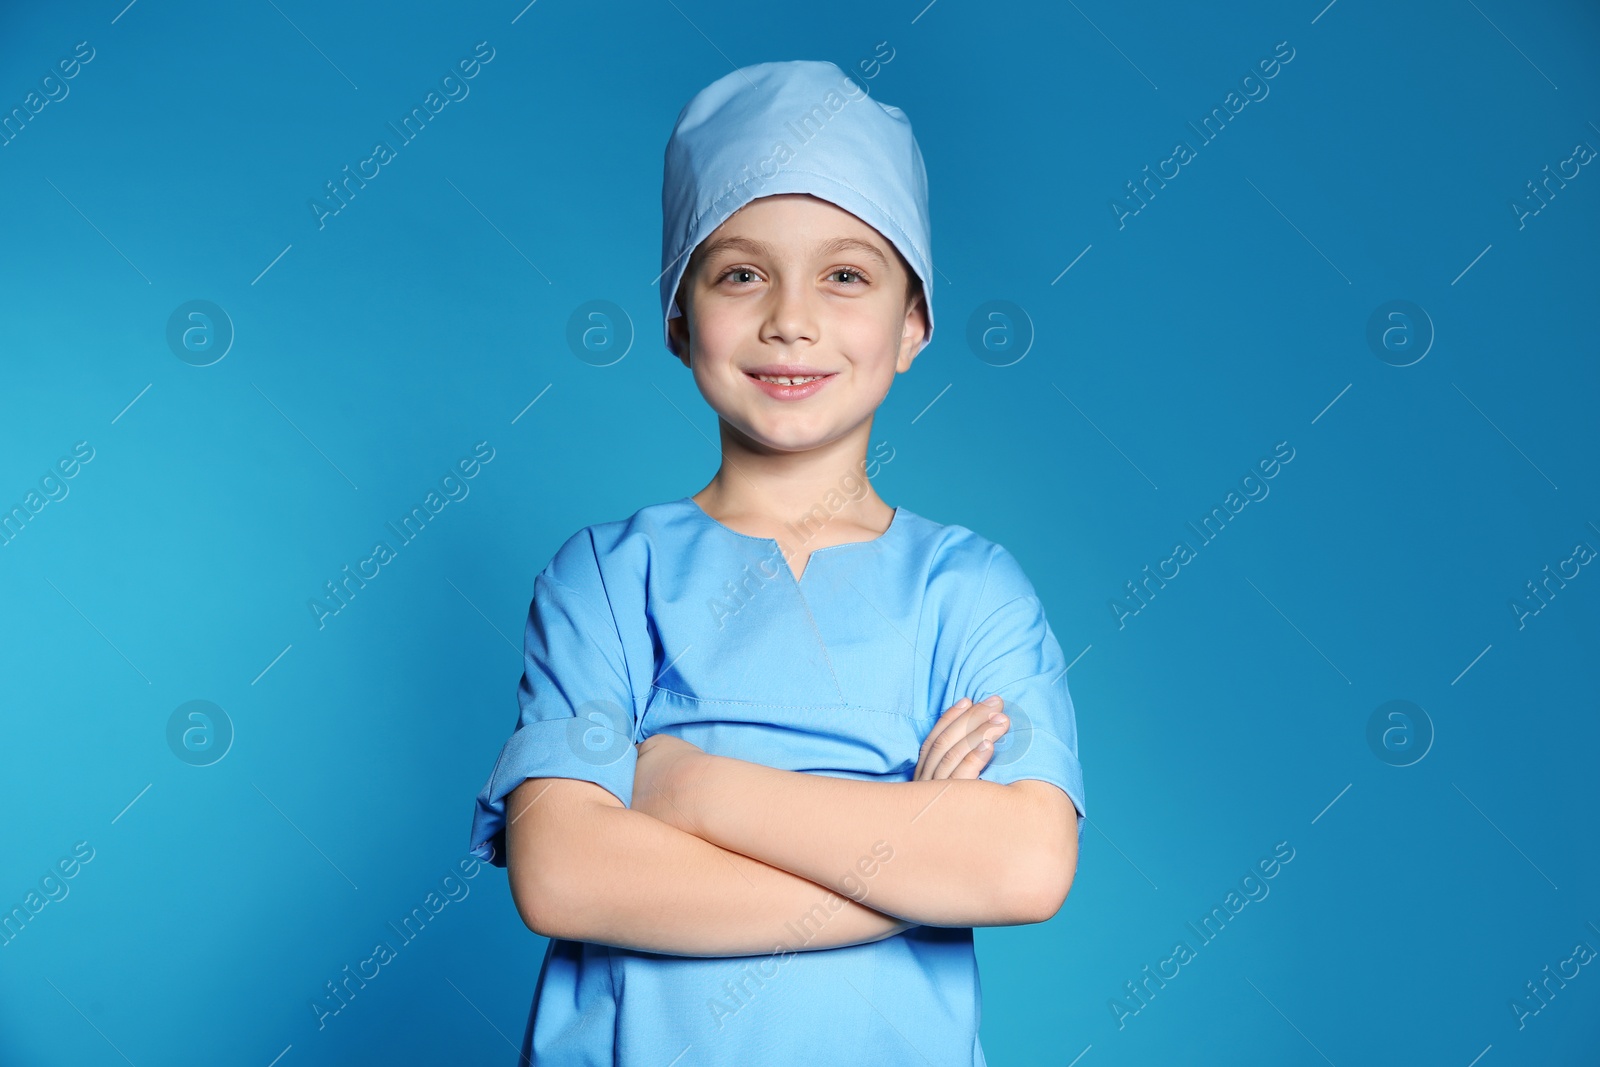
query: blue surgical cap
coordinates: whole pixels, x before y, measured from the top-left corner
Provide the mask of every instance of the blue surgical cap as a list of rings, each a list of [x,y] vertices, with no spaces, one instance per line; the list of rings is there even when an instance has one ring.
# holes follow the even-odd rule
[[[856,215],[894,245],[921,281],[928,329],[919,351],[932,339],[932,272],[926,172],[921,152],[904,111],[872,99],[864,88],[831,61],[796,60],[755,64],[729,73],[698,92],[680,112],[664,154],[661,299],[664,323],[683,314],[675,297],[693,249],[739,209],[756,198],[785,193],[809,193]],[[667,332],[667,347],[681,356]]]

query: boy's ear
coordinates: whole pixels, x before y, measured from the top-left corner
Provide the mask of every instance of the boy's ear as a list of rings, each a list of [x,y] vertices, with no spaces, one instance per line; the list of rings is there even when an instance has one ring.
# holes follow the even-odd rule
[[[907,308],[903,328],[900,350],[897,358],[896,369],[901,372],[908,370],[918,354],[922,341],[927,336],[927,321],[923,299],[919,291]]]
[[[681,315],[667,320],[667,328],[669,336],[679,352],[676,356],[685,367],[690,367],[689,342],[689,333],[687,316]]]

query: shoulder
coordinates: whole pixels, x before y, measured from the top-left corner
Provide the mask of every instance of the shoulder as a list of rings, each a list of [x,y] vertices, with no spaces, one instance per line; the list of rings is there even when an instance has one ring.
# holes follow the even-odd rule
[[[688,535],[689,531],[682,499],[646,505],[627,517],[596,522],[574,531],[555,551],[541,576],[578,590],[631,574],[641,578],[647,573],[651,552],[665,542]]]
[[[923,557],[930,586],[944,581],[956,588],[978,616],[1019,597],[1036,596],[1036,591],[1016,557],[1003,545],[961,524],[943,523],[912,513],[907,513],[909,538]]]

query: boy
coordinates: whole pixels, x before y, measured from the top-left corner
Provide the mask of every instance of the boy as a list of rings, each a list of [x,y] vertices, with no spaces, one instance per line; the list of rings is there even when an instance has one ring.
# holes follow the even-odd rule
[[[873,415],[890,387],[932,338],[926,173],[906,116],[869,98],[832,63],[798,61],[747,66],[706,87],[681,111],[665,156],[662,300],[666,339],[719,417],[723,466],[701,492],[588,527],[569,538],[537,579],[528,624],[519,722],[478,800],[471,843],[480,857],[506,867],[525,924],[551,939],[523,1042],[532,1064],[642,1065],[836,1063],[984,1065],[972,927],[1045,921],[1062,905],[1075,873],[1084,795],[1064,659],[1032,586],[1006,550],[968,530],[885,505],[863,476]]]

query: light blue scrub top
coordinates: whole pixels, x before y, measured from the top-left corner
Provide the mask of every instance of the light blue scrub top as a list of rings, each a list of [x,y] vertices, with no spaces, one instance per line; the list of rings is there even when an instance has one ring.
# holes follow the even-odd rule
[[[593,780],[630,805],[639,740],[664,731],[712,753],[788,770],[881,782],[911,781],[923,741],[942,712],[962,697],[1002,696],[1012,724],[980,778],[1004,784],[1027,778],[1055,783],[1074,801],[1081,840],[1085,796],[1064,656],[1031,583],[1009,551],[962,526],[940,524],[898,507],[886,532],[873,540],[817,548],[797,581],[774,540],[735,532],[686,497],[579,530],[536,578],[526,637],[519,720],[477,801],[470,838],[474,855],[504,867],[505,796],[530,776]],[[836,948],[730,957],[677,956],[558,939],[550,940],[522,1044],[534,1067],[682,1067],[792,1063],[983,1067],[980,983],[971,928],[917,927],[878,942]]]

